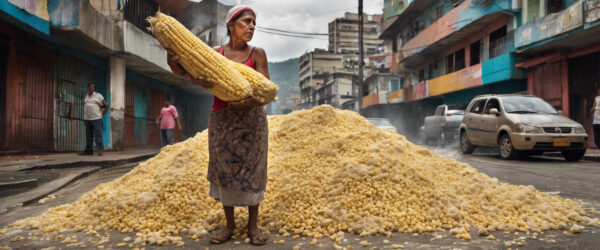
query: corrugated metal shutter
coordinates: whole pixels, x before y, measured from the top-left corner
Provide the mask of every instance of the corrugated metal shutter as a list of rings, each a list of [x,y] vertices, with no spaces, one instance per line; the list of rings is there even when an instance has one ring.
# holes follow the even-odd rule
[[[562,110],[562,77],[561,62],[553,62],[555,63],[542,64],[529,70],[533,70],[532,94],[541,98],[545,100],[558,110]]]
[[[16,150],[35,151],[51,151],[53,146],[52,122],[53,98],[54,83],[53,78],[52,66],[42,61],[21,53],[18,60],[19,68],[18,84],[21,88],[22,97],[17,105],[20,110],[20,116],[17,122],[17,135],[7,135],[17,137],[17,145],[14,146]]]
[[[95,81],[95,71],[94,67],[70,56],[62,55],[57,57],[55,72],[57,84],[55,98],[56,96],[56,115],[54,132],[56,140],[55,147],[57,151],[80,151],[84,150],[86,142],[84,119],[84,100],[87,93],[87,84]]]

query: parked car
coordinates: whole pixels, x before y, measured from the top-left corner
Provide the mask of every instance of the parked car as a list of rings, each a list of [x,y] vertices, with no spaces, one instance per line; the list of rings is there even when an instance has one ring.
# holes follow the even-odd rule
[[[425,143],[429,144],[430,141],[435,140],[440,140],[443,146],[447,141],[458,138],[458,128],[460,127],[464,114],[464,110],[449,109],[447,105],[441,105],[436,108],[434,115],[425,117],[424,123],[425,131]]]
[[[384,118],[367,118],[367,119],[369,122],[377,127],[387,131],[397,131],[396,128],[388,119]]]
[[[582,125],[558,113],[551,105],[540,98],[529,95],[485,95],[474,98],[467,108],[460,129],[460,149],[465,154],[471,154],[475,147],[498,147],[501,159],[512,159],[522,155],[555,151],[560,151],[567,161],[578,161],[584,157],[587,145],[588,137]]]

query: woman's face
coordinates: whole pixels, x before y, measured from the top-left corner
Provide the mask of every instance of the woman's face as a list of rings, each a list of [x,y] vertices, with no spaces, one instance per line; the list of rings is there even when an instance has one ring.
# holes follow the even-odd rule
[[[231,37],[235,37],[242,40],[246,42],[250,41],[252,39],[256,24],[256,18],[254,12],[250,11],[251,10],[246,10],[239,15],[241,16],[227,26],[230,29]]]

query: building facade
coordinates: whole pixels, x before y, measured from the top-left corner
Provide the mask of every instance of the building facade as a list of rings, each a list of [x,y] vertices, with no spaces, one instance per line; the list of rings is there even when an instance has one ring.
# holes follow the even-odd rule
[[[593,104],[595,96],[600,86],[600,0],[584,0],[576,1],[572,0],[554,1],[531,0],[522,2],[522,10],[521,17],[523,23],[515,32],[515,45],[517,52],[525,57],[524,61],[515,66],[527,70],[528,80],[528,92],[546,100],[565,115],[581,123],[592,139],[592,115],[589,111]],[[589,140],[590,147],[600,147]]]
[[[328,77],[327,81],[316,90],[317,105],[321,105],[325,104],[330,105],[336,108],[355,110],[353,106],[348,107],[349,103],[355,101],[356,91],[356,83],[357,77],[352,73],[333,73]]]
[[[300,108],[311,108],[318,105],[318,90],[330,80],[335,73],[345,73],[356,74],[358,71],[358,55],[354,54],[340,54],[322,49],[316,49],[312,52],[309,52],[302,55],[299,61],[299,85],[301,94],[300,101]]]
[[[384,39],[384,52],[386,57],[391,57],[391,73],[399,75],[398,85],[390,86],[389,99],[397,103],[405,103],[414,102],[419,111],[412,114],[411,118],[422,122],[423,118],[434,111],[433,107],[442,103],[466,105],[475,95],[493,93],[522,93],[527,91],[526,71],[514,67],[522,58],[516,53],[514,45],[514,34],[520,21],[517,15],[521,10],[518,1],[500,0],[479,1],[475,0],[446,0],[442,1],[420,0],[412,1],[390,0],[385,2],[385,6],[380,38]],[[416,125],[411,132],[416,133],[420,124]]]
[[[160,147],[159,127],[155,122],[166,96],[178,109],[184,130],[176,132],[176,140],[182,140],[206,128],[211,100],[210,93],[186,79],[173,74],[166,62],[166,52],[150,34],[144,19],[161,8],[160,1],[114,1],[110,0],[62,1],[53,0],[19,1],[0,1],[0,151],[5,152],[28,152],[81,151],[85,146],[85,131],[83,121],[83,100],[87,92],[87,83],[96,82],[96,91],[103,95],[109,106],[109,112],[103,118],[103,133],[105,148],[115,150],[142,147]],[[182,6],[181,11],[195,3],[183,1],[170,1],[175,6]],[[177,15],[176,9],[172,9],[170,14]]]
[[[591,115],[588,111],[593,103],[593,97],[600,86],[600,1],[596,0],[449,0],[441,1],[419,0],[414,1],[386,0],[380,38],[384,38],[384,57],[391,57],[391,72],[400,75],[401,103],[415,103],[422,117],[413,117],[419,120],[434,111],[430,107],[440,104],[465,104],[477,94],[528,93],[544,99],[565,115],[583,124],[591,137]]]
[[[346,12],[344,17],[338,18],[329,23],[329,43],[328,50],[337,53],[359,53],[358,46],[359,15],[356,13],[350,13]],[[384,41],[378,39],[378,26],[382,16],[380,15],[373,15],[363,14],[363,46],[365,54],[374,54],[378,52]]]

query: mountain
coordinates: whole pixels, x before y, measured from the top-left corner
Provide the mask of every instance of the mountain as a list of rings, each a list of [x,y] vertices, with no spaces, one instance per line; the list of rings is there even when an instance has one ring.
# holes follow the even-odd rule
[[[281,106],[280,110],[287,108],[283,102],[288,95],[295,94],[300,95],[299,82],[299,68],[298,70],[299,57],[280,62],[276,62],[270,63],[268,65],[271,81],[278,85],[278,92],[279,102]],[[268,112],[271,114],[277,113],[276,110],[273,110],[273,112]],[[276,106],[271,108],[276,109]],[[266,108],[269,110],[269,107]]]

